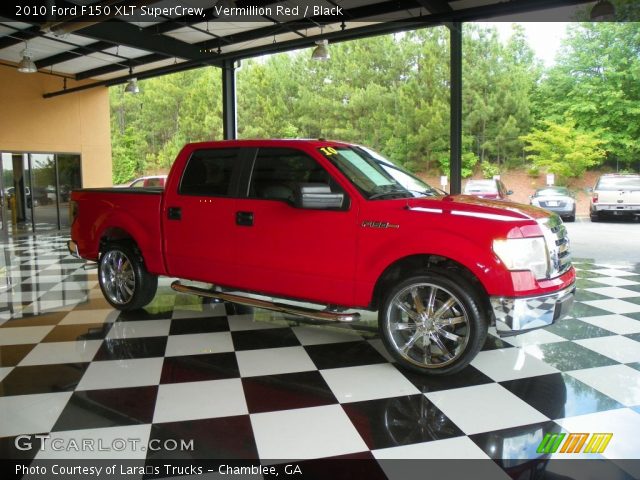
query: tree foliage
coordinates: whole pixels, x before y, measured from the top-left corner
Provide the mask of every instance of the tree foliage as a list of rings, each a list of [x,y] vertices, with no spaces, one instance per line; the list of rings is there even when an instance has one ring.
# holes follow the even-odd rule
[[[601,137],[606,143],[608,158],[630,166],[637,162],[640,152],[640,29],[638,23],[595,22],[573,24],[559,54],[556,66],[551,68],[539,91],[538,99],[541,118],[560,123],[571,117],[579,129],[591,132],[600,132]]]
[[[324,63],[310,60],[310,49],[244,61],[237,75],[238,95],[238,134],[240,138],[327,138],[365,144],[414,171],[439,170],[449,173],[449,32],[444,26],[329,45],[332,59]],[[463,175],[481,170],[487,174],[524,164],[525,142],[541,141],[543,132],[556,141],[562,128],[571,133],[565,142],[573,142],[573,148],[586,149],[594,145],[599,152],[606,147],[607,158],[631,165],[640,152],[640,30],[637,23],[593,23],[573,25],[555,66],[545,71],[527,43],[522,26],[514,25],[510,40],[501,43],[495,29],[465,23],[463,33]],[[221,75],[219,69],[210,67],[142,81],[140,95],[124,94],[123,86],[111,88],[114,181],[119,184],[141,174],[166,171],[184,142],[222,139]],[[538,158],[539,167],[559,172],[566,171],[566,165],[555,165],[566,161],[589,166],[592,158],[587,151],[547,155],[541,164],[541,144],[527,146],[530,158]]]
[[[580,177],[587,168],[601,164],[605,157],[604,142],[600,137],[599,132],[586,132],[576,129],[575,122],[569,119],[562,124],[547,121],[543,122],[546,128],[535,129],[530,133],[522,137],[523,141],[527,142],[525,149],[529,154],[528,159],[532,161],[535,167],[542,168],[558,177],[560,183],[564,183],[568,178]]]

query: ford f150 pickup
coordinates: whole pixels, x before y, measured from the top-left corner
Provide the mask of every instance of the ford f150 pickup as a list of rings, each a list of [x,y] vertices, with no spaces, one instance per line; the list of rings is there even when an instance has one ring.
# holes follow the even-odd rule
[[[557,215],[532,206],[479,199],[471,196],[442,194],[367,148],[340,142],[317,140],[247,140],[187,144],[178,155],[163,189],[86,189],[73,191],[70,250],[76,255],[98,263],[99,284],[107,301],[118,310],[140,309],[154,298],[159,274],[184,279],[173,283],[172,289],[183,292],[325,320],[352,321],[359,315],[351,310],[377,310],[380,337],[388,351],[401,366],[428,374],[451,374],[464,368],[484,345],[489,325],[495,325],[498,335],[512,335],[554,323],[569,311],[575,291],[575,272],[571,264],[567,231]],[[303,307],[286,300],[316,304]],[[210,289],[191,282],[211,283]]]

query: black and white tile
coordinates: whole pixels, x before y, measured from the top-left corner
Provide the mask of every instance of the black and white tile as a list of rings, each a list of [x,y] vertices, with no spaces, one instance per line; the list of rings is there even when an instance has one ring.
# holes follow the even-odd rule
[[[397,368],[370,329],[311,325],[261,309],[250,314],[226,304],[212,303],[171,292],[168,279],[161,279],[157,299],[143,311],[123,314],[110,308],[100,293],[95,271],[83,269],[84,262],[67,255],[65,235],[17,238],[2,245],[10,261],[1,271],[0,310],[0,454],[8,458],[64,458],[69,452],[16,450],[12,441],[19,434],[50,434],[52,438],[137,439],[142,446],[154,439],[193,440],[193,451],[143,450],[130,444],[122,451],[103,454],[111,458],[159,459],[163,458],[272,460],[333,458],[404,459],[456,458],[469,459],[537,458],[536,449],[545,432],[611,432],[615,435],[602,457],[616,459],[640,459],[640,399],[640,266],[577,262],[578,294],[572,317],[552,327],[512,338],[498,339],[493,328],[483,350],[467,369],[451,377],[426,377]],[[98,458],[102,452],[73,452],[74,457]]]

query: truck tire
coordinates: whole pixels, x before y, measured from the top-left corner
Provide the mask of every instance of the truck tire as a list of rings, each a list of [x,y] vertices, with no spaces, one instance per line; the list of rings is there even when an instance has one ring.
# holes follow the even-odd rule
[[[107,244],[100,257],[98,275],[100,287],[105,298],[117,310],[127,311],[139,309],[151,302],[157,290],[157,276],[148,273],[144,265],[142,257],[135,246],[129,242],[114,242]]]
[[[378,315],[379,331],[384,346],[399,365],[413,371],[429,375],[443,375],[452,374],[461,370],[469,364],[483,346],[487,335],[488,324],[482,312],[480,301],[475,289],[463,279],[436,271],[428,271],[421,275],[410,277],[394,286],[387,294]]]

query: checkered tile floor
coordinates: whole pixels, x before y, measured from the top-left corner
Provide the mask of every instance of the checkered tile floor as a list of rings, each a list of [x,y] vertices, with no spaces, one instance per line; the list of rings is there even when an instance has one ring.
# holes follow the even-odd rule
[[[93,458],[305,459],[342,456],[365,458],[479,458],[510,459],[537,458],[536,448],[547,432],[613,432],[613,438],[602,457],[617,459],[640,459],[640,285],[640,268],[575,262],[580,280],[572,318],[545,330],[502,340],[491,334],[482,352],[465,371],[449,378],[429,378],[402,371],[391,363],[371,330],[310,326],[271,312],[243,313],[232,305],[204,303],[198,298],[173,293],[164,278],[154,302],[141,313],[121,313],[110,308],[100,293],[95,271],[82,270],[83,262],[67,255],[64,235],[23,238],[3,245],[6,266],[0,269],[0,458],[81,458],[84,453],[35,449],[24,451],[15,448],[15,437],[21,434],[48,434],[63,441],[91,438],[110,444],[116,438],[135,438],[144,446],[151,440],[193,440],[193,451],[148,450],[131,446],[120,452],[88,452],[83,455]]]

